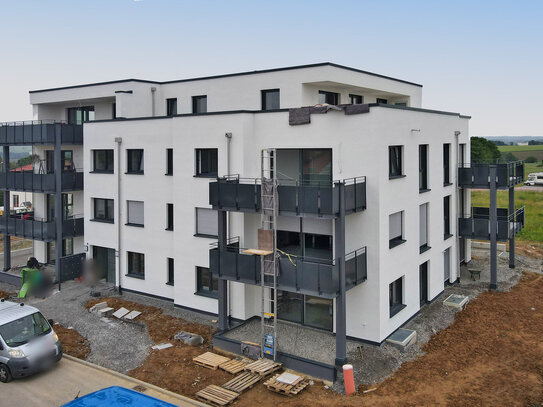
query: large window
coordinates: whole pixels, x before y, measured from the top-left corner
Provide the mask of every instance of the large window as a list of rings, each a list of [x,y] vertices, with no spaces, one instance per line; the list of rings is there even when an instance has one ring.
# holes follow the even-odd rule
[[[166,284],[174,286],[174,259],[172,258],[167,258],[167,282]]]
[[[389,178],[397,178],[403,176],[403,146],[389,146]]]
[[[74,254],[73,243],[73,239],[71,238],[66,238],[68,239],[63,239],[62,256],[69,256]]]
[[[144,201],[135,201],[127,200],[127,225],[132,226],[144,226]]]
[[[94,216],[93,220],[114,223],[114,201],[111,199],[94,198],[93,200],[94,212]]]
[[[277,245],[279,249],[291,255],[300,256],[309,258],[313,261],[318,261],[318,259],[327,260],[332,260],[333,256],[333,237],[329,235],[314,234],[281,230],[277,232]]]
[[[303,171],[302,178],[304,183],[314,185],[322,184],[327,185],[331,185],[332,179],[332,149],[302,149],[302,165]]]
[[[207,111],[207,96],[203,95],[199,96],[193,96],[192,99],[192,103],[193,113],[197,114],[202,113],[206,113]]]
[[[62,206],[63,218],[64,220],[68,219],[72,219],[74,216],[74,203],[73,194],[71,193],[63,193],[62,196]]]
[[[363,102],[363,96],[354,94],[349,94],[350,104],[362,104]]]
[[[74,171],[75,169],[73,158],[73,150],[61,150],[61,168],[63,172],[70,171]],[[46,172],[49,174],[54,173],[54,150],[46,150]]]
[[[218,278],[212,275],[209,268],[203,267],[196,267],[197,293],[208,296],[213,297],[218,297]]]
[[[127,149],[127,174],[144,174],[144,149]]]
[[[340,100],[339,95],[338,93],[320,90],[319,89],[318,95],[319,93],[319,104],[323,104],[338,105]]]
[[[444,172],[443,174],[444,180],[443,184],[446,186],[451,185],[450,178],[450,144],[444,144],[443,147],[443,166]]]
[[[444,239],[447,239],[453,235],[451,235],[450,214],[450,196],[446,196],[445,198],[444,196],[444,206],[443,204],[444,210]]]
[[[262,106],[262,110],[272,110],[280,108],[280,89],[270,89],[268,90],[262,90],[261,92]]]
[[[420,242],[419,240],[420,253],[426,252],[430,248],[428,244],[429,239],[428,238],[428,210],[430,204],[426,203],[419,206],[419,236]]]
[[[419,145],[419,191],[424,192],[429,191],[428,184],[428,145]]]
[[[145,258],[144,254],[133,252],[127,252],[128,262],[128,271],[127,276],[141,278],[145,278]]]
[[[388,100],[383,98],[376,98],[376,103],[381,104],[388,104]]]
[[[393,317],[395,315],[405,307],[403,303],[403,277],[400,278],[389,284],[389,305],[390,317]]]
[[[166,230],[171,231],[175,230],[174,229],[174,207],[173,203],[167,203],[167,223]]]
[[[167,116],[172,116],[177,115],[177,98],[169,98],[167,99],[166,100],[166,112]]]
[[[110,149],[101,149],[99,150],[92,150],[93,160],[93,172],[102,173],[114,173],[114,150]]]
[[[84,107],[80,107],[68,108],[67,110],[68,124],[81,124],[86,121],[93,121],[95,118],[94,106],[86,106]]]
[[[196,236],[209,237],[217,238],[218,234],[218,215],[216,210],[205,208],[196,208]]]
[[[404,238],[403,229],[403,220],[404,212],[400,211],[389,216],[389,248],[395,247],[405,242]]]
[[[196,176],[201,177],[216,177],[218,173],[218,149],[214,148],[212,149],[196,149]]]
[[[164,175],[173,175],[173,150],[172,148],[168,148],[167,150],[166,148],[166,174]]]

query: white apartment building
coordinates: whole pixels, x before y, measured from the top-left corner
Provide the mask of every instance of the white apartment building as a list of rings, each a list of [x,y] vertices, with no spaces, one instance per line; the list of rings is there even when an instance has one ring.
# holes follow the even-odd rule
[[[62,167],[71,163],[84,172],[84,191],[69,192],[72,214],[84,214],[84,236],[76,236],[56,256],[83,252],[99,264],[107,281],[125,290],[172,300],[177,306],[219,315],[221,331],[229,329],[228,318],[242,322],[261,314],[260,260],[242,250],[259,246],[261,150],[274,151],[278,183],[277,249],[281,250],[277,311],[278,318],[336,333],[340,349],[346,338],[380,344],[459,277],[459,265],[470,260],[470,243],[458,234],[458,220],[470,212],[470,194],[458,182],[458,167],[470,163],[469,116],[422,108],[422,85],[328,63],[166,82],[145,81],[133,79],[34,91],[30,95],[35,120],[83,121],[83,144],[63,145]],[[33,198],[36,217],[47,217],[47,193]],[[36,252],[41,262],[51,256],[51,243],[36,242]],[[33,147],[45,160],[51,147]],[[338,361],[344,359],[344,350],[338,349]],[[338,277],[343,266],[347,280]],[[344,190],[343,215],[340,202]]]

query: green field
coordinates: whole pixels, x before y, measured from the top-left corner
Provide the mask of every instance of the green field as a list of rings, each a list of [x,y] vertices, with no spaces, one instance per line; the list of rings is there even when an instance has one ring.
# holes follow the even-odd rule
[[[515,190],[515,202],[517,208],[525,205],[526,221],[525,227],[517,236],[519,240],[543,242],[543,192],[533,191],[523,191]],[[472,206],[489,206],[489,191],[472,191]],[[498,191],[498,207],[507,207],[508,203],[508,191]]]
[[[516,145],[510,146],[507,145],[503,146],[498,146],[499,151],[502,152],[510,152],[531,151],[543,151],[543,145]]]
[[[517,159],[521,160],[525,160],[529,157],[534,157],[541,162],[543,159],[543,145],[536,145],[520,146],[517,145],[513,146],[498,146],[498,150],[502,153],[510,153],[514,154]],[[541,166],[539,171],[543,171],[543,166]],[[534,172],[533,170],[529,172]]]

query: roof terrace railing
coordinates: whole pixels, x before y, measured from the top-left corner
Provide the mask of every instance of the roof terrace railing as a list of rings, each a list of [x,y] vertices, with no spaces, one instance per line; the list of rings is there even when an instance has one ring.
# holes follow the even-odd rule
[[[521,184],[524,180],[524,160],[504,163],[499,162],[491,163],[467,163],[459,165],[458,174],[458,183],[460,187],[469,188],[473,188],[490,189],[490,166],[496,166],[496,187],[502,189]]]
[[[0,145],[13,145],[54,144],[56,139],[57,129],[60,131],[61,143],[66,144],[78,145],[83,143],[83,126],[76,124],[69,124],[65,121],[51,120],[34,120],[30,121],[24,121],[0,123]]]

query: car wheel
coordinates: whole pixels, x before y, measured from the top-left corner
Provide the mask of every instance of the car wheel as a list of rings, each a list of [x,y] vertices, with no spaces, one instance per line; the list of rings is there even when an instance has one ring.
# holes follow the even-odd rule
[[[5,365],[0,364],[0,382],[5,383],[7,383],[11,381],[12,377],[10,373],[9,368]]]

